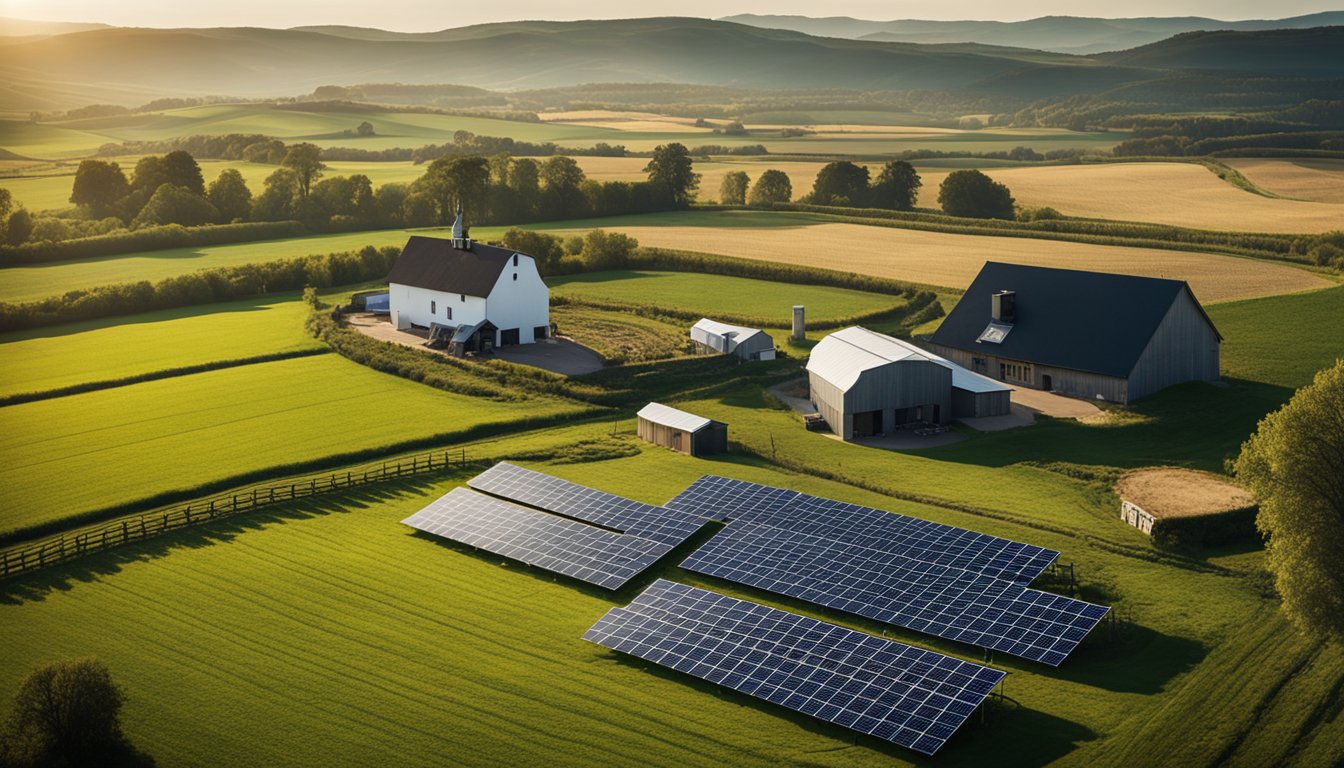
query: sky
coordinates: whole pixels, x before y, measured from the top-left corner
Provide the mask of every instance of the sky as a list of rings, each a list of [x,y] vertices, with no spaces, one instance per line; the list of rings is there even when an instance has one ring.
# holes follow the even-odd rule
[[[1284,0],[1270,4],[1257,0],[1134,0],[1118,5],[1111,0],[1020,0],[1014,4],[985,0],[943,0],[938,3],[880,0],[741,0],[732,3],[721,0],[644,0],[635,4],[625,0],[592,0],[564,5],[540,0],[495,0],[485,3],[445,2],[441,0],[359,0],[230,0],[214,3],[173,0],[0,0],[0,16],[51,21],[98,22],[121,26],[186,27],[235,26],[287,27],[317,24],[342,24],[402,31],[428,31],[488,22],[528,19],[561,20],[673,15],[714,18],[739,13],[847,16],[868,19],[976,19],[1017,20],[1047,15],[1102,16],[1204,16],[1221,19],[1279,18],[1344,8],[1342,1]]]

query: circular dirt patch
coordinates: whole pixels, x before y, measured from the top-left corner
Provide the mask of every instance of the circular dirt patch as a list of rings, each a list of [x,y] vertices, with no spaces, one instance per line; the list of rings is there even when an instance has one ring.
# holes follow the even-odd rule
[[[1157,518],[1187,517],[1221,513],[1253,507],[1255,502],[1249,492],[1224,478],[1210,473],[1180,468],[1153,468],[1133,471],[1125,474],[1117,484],[1116,490],[1121,499],[1132,503]]]

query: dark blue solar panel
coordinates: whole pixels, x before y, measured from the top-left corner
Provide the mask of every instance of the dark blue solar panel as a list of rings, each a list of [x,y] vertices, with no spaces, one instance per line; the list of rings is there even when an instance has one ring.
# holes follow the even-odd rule
[[[899,514],[748,482],[706,475],[666,505],[671,508],[716,519],[765,523],[932,563],[984,573],[994,577],[1029,583],[1059,557],[1056,551]]]
[[[469,486],[477,490],[551,512],[665,543],[679,544],[699,530],[707,520],[702,516],[642,503],[590,488],[546,474],[501,462],[468,481]]]
[[[1054,666],[1060,664],[1107,612],[1108,608],[1028,588],[1014,582],[916,559],[851,542],[822,538],[808,532],[737,520],[682,562],[681,567],[932,635],[1000,651]]]
[[[463,488],[456,488],[401,522],[420,530],[609,589],[618,589],[673,549],[673,545],[611,531],[513,504]]]
[[[1006,676],[1004,672],[761,605],[659,579],[625,608],[613,608],[584,634],[584,639],[771,702],[787,708],[930,755],[937,751]]]

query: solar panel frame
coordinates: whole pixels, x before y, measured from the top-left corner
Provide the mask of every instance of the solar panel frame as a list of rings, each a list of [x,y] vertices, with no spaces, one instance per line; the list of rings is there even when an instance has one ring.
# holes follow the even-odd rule
[[[694,534],[707,522],[704,517],[636,501],[505,462],[501,462],[469,480],[468,487],[515,502],[634,535],[667,543],[679,544]]]
[[[916,631],[1058,666],[1109,611],[1106,607],[1029,588],[1015,582],[814,535],[807,532],[739,520],[731,523],[682,562],[681,568],[787,596]]]
[[[560,517],[458,487],[432,502],[401,522],[419,530],[611,590],[619,589],[673,549],[672,545],[640,537],[617,533],[584,523]]]
[[[666,505],[670,508],[727,521],[747,521],[805,530],[819,536],[843,540],[921,560],[979,572],[1028,584],[1058,559],[1058,551],[900,514],[749,482],[709,475],[700,478]]]
[[[643,659],[846,728],[863,733],[932,756],[990,694],[1005,676],[1005,672],[755,603],[660,579],[625,607],[612,608],[583,635],[584,639],[615,651]]]

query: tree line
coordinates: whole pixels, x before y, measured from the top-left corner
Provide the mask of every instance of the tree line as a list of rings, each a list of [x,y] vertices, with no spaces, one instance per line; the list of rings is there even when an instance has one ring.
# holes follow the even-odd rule
[[[192,227],[233,223],[298,221],[314,231],[336,231],[369,228],[450,224],[458,200],[470,209],[473,222],[482,223],[551,220],[673,210],[689,206],[699,181],[689,151],[677,142],[657,147],[646,166],[646,182],[599,182],[589,179],[574,159],[561,155],[541,161],[507,155],[452,155],[433,160],[419,178],[408,184],[385,184],[375,189],[367,175],[327,176],[320,149],[309,142],[288,146],[275,169],[255,194],[237,169],[224,169],[208,186],[194,157],[182,150],[140,158],[129,177],[116,161],[84,160],[75,173],[70,201],[77,206],[77,218],[45,217],[36,221],[24,208],[8,213],[14,203],[6,190],[0,198],[0,218],[7,214],[6,239],[12,246],[30,241],[49,242],[169,225]]]

